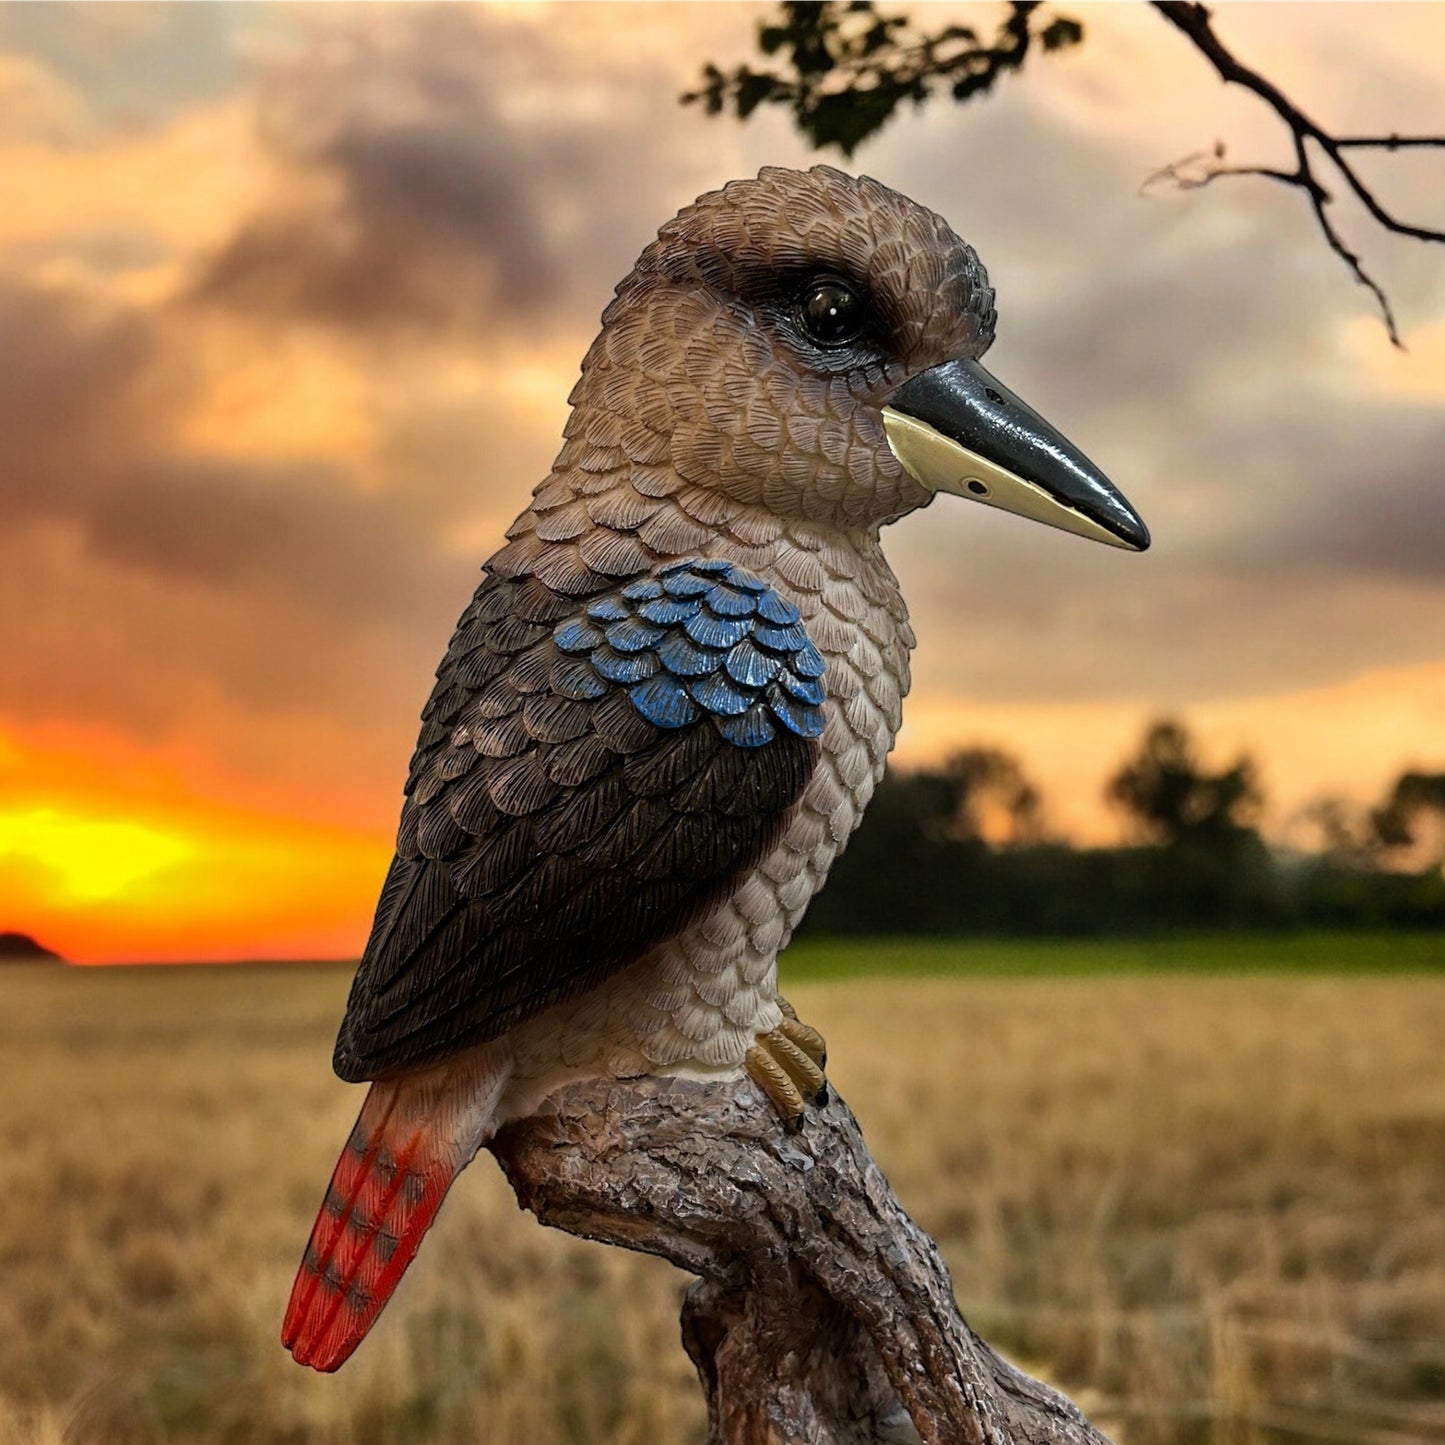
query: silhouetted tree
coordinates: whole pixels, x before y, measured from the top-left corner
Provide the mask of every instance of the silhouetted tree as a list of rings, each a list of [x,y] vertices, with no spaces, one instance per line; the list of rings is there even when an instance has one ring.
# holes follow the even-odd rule
[[[729,109],[744,120],[764,104],[788,107],[799,130],[815,149],[837,148],[846,157],[882,128],[903,104],[920,108],[944,90],[959,104],[990,93],[1003,75],[1019,71],[1031,54],[1061,51],[1084,41],[1084,26],[1073,17],[1049,14],[1037,0],[1012,0],[991,38],[970,26],[950,23],[932,33],[911,23],[907,14],[882,14],[871,0],[783,0],[775,15],[758,23],[757,44],[770,63],[758,68],[743,64],[728,72],[706,63],[699,88],[682,96],[683,103],[700,103],[715,116]],[[1300,191],[1328,245],[1375,298],[1392,342],[1401,344],[1388,298],[1339,234],[1329,209],[1334,197],[1321,178],[1332,176],[1385,231],[1423,241],[1445,243],[1445,231],[1401,221],[1377,199],[1354,168],[1360,151],[1445,147],[1445,136],[1338,135],[1312,120],[1272,80],[1240,62],[1216,35],[1209,10],[1189,0],[1150,0],[1151,8],[1182,34],[1225,82],[1247,89],[1272,110],[1290,138],[1294,168],[1228,164],[1223,141],[1160,169],[1151,179],[1195,190],[1229,175],[1264,178]]]
[[[1445,774],[1430,774],[1408,770],[1398,779],[1383,805],[1370,815],[1375,834],[1381,847],[1387,850],[1406,850],[1422,844],[1421,825],[1427,819],[1433,818],[1437,828],[1445,830]]]
[[[1445,840],[1445,775],[1406,772],[1395,782],[1378,808],[1366,809],[1328,799],[1312,806],[1310,813],[1322,836],[1320,853],[1292,870],[1291,882],[1299,918],[1315,926],[1438,929],[1445,925],[1445,880],[1440,849]]]
[[[1313,851],[1322,864],[1331,868],[1359,872],[1373,871],[1378,865],[1381,845],[1375,826],[1375,812],[1338,797],[1323,797],[1307,805],[1298,816],[1315,834],[1316,845]]]
[[[941,772],[954,793],[952,813],[945,835],[959,841],[982,841],[1017,846],[1038,841],[1042,833],[1041,798],[1036,788],[1027,780],[1017,759],[997,747],[974,747],[954,752],[946,761]]]
[[[1198,760],[1189,733],[1179,721],[1164,719],[1150,724],[1138,754],[1126,763],[1108,784],[1106,798],[1126,811],[1143,838],[1167,845],[1188,839],[1221,839],[1251,833],[1263,801],[1254,761],[1243,754],[1229,767],[1217,773],[1206,772]]]

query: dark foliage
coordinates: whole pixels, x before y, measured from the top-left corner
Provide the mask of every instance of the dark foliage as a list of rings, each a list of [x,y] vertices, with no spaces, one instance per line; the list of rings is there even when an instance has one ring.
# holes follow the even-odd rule
[[[1445,774],[1430,774],[1408,770],[1398,780],[1384,804],[1372,814],[1371,821],[1380,846],[1386,849],[1407,849],[1417,845],[1422,824],[1427,817],[1433,816],[1438,826],[1445,823]]]
[[[1221,773],[1207,773],[1200,764],[1186,729],[1175,720],[1161,720],[1151,725],[1138,755],[1125,765],[1108,784],[1106,798],[1127,812],[1136,830],[1148,841],[1171,844],[1187,841],[1220,845],[1249,831],[1257,819],[1263,798],[1253,761],[1243,755]]]
[[[990,42],[969,26],[949,25],[931,33],[913,27],[906,16],[881,14],[869,0],[783,1],[775,18],[759,23],[757,44],[765,56],[784,56],[783,62],[759,70],[742,65],[727,74],[708,62],[699,89],[682,96],[684,103],[702,103],[714,116],[730,108],[743,120],[763,104],[788,105],[800,130],[816,150],[835,145],[846,157],[883,126],[903,103],[919,106],[944,89],[959,103],[989,93],[1003,74],[1018,70],[1036,44],[1048,52],[1075,45],[1084,37],[1082,24],[1062,16],[1039,22],[1037,0],[1014,0]]]

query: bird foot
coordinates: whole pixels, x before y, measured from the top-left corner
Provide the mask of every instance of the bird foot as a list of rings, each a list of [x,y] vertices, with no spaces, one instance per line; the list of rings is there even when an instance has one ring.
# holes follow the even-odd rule
[[[793,1124],[800,1120],[808,1101],[826,1102],[826,1044],[820,1033],[798,1019],[793,1009],[785,1000],[778,999],[784,1017],[778,1027],[767,1034],[760,1034],[746,1055],[744,1065],[748,1074],[774,1104],[786,1124]]]

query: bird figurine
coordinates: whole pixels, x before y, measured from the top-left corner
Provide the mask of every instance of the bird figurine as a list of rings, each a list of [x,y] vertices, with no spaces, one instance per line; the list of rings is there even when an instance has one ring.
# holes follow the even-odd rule
[[[803,172],[773,167],[702,196],[665,224],[617,290],[582,365],[557,461],[490,561],[441,663],[409,769],[395,852],[334,1050],[338,1075],[372,1085],[336,1166],[291,1293],[282,1340],[298,1362],[330,1372],[354,1351],[402,1277],[456,1177],[505,1120],[526,1116],[563,1083],[583,1077],[752,1078],[787,1123],[824,1089],[824,1041],[778,996],[777,959],[862,815],[899,729],[914,637],[897,581],[880,549],[880,528],[947,492],[1136,552],[1150,541],[1140,517],[1092,463],[978,363],[994,337],[994,295],[978,257],[939,216],[876,181],[822,166]]]

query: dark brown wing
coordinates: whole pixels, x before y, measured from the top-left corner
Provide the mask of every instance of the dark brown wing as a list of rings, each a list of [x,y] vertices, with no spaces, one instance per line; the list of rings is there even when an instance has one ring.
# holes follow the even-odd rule
[[[459,625],[425,714],[392,864],[338,1040],[334,1067],[344,1079],[359,1081],[502,1034],[546,1006],[594,986],[700,916],[766,851],[810,776],[822,727],[822,664],[795,609],[761,580],[725,562],[693,561],[670,565],[582,601],[553,593],[537,580],[486,579]]]

